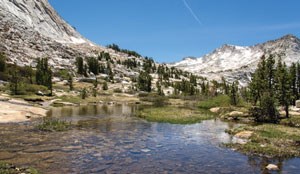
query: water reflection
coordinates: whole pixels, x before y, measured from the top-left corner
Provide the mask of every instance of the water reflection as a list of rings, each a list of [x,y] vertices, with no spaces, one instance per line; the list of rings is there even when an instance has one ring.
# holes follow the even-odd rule
[[[164,173],[269,173],[264,168],[269,163],[279,164],[281,171],[277,173],[296,173],[300,170],[299,166],[300,162],[298,158],[289,160],[261,158],[262,157],[249,157],[225,148],[220,147],[220,143],[229,142],[233,139],[223,131],[238,125],[231,123],[227,123],[217,120],[204,121],[202,123],[190,125],[178,125],[154,123],[150,123],[132,116],[135,111],[140,108],[138,106],[118,105],[101,105],[99,106],[89,106],[54,108],[49,112],[49,116],[55,117],[61,119],[71,121],[75,124],[79,125],[78,128],[66,132],[50,133],[46,133],[34,131],[33,127],[30,123],[24,124],[6,124],[0,126],[0,160],[4,160],[21,165],[31,165],[46,173]]]

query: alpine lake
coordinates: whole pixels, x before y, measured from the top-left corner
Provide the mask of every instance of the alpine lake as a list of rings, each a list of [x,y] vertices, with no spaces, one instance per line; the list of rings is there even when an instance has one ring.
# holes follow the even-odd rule
[[[278,159],[249,155],[245,155],[223,146],[223,143],[228,143],[234,141],[233,137],[225,132],[225,130],[239,125],[235,123],[227,122],[223,122],[217,119],[207,120],[200,123],[185,125],[148,122],[134,116],[135,112],[143,106],[135,105],[118,104],[114,105],[95,105],[64,107],[54,107],[48,113],[48,117],[51,117],[69,122],[76,126],[69,130],[60,132],[45,132],[36,130],[35,126],[40,120],[29,122],[14,124],[0,124],[0,161],[4,161],[19,166],[30,166],[35,168],[42,173],[145,173],[222,173],[226,174],[233,173],[273,173],[288,174],[300,172],[300,158],[286,159]],[[264,167],[270,163],[278,165],[280,169],[279,171],[269,171]]]

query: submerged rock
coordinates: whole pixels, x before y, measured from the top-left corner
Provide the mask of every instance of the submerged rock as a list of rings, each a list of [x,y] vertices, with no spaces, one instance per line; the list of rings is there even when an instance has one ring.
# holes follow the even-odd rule
[[[271,170],[279,170],[279,167],[278,166],[273,164],[268,164],[270,165],[266,166],[266,169]]]
[[[147,153],[151,151],[150,149],[141,149],[142,152]]]

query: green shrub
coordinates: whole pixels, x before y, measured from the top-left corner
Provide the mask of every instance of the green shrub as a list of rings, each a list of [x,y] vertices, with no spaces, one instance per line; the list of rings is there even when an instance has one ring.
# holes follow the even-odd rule
[[[37,129],[41,131],[54,132],[66,131],[67,130],[71,127],[71,123],[64,121],[63,121],[56,119],[48,118],[44,118],[42,122],[43,123],[41,123],[35,127],[37,128]]]
[[[166,106],[168,107],[145,108],[137,112],[136,115],[137,116],[152,122],[162,122],[176,124],[190,124],[197,123],[203,120],[206,120],[214,118],[214,115],[206,111],[200,110],[195,110],[186,108],[182,108],[170,106]]]
[[[149,95],[149,93],[145,92],[140,92],[138,95],[138,97],[142,97],[140,98],[144,97],[148,97]]]
[[[122,89],[118,88],[117,88],[113,90],[113,92],[118,93],[122,93]]]
[[[65,69],[61,70],[60,70],[54,73],[54,76],[58,77],[64,80],[68,80],[69,78],[69,71]]]
[[[226,107],[230,106],[230,101],[231,103],[230,97],[226,95],[221,95],[214,97],[204,101],[201,101],[198,106],[203,109],[208,109],[216,107]]]
[[[6,56],[2,53],[0,53],[0,72],[5,72],[6,68]]]
[[[0,72],[0,80],[4,81],[8,81],[9,79],[9,75],[8,74],[4,72]]]
[[[102,87],[103,90],[108,90],[108,86],[107,82],[104,82],[103,86]]]
[[[81,98],[84,99],[88,96],[87,93],[87,89],[85,88],[83,88],[81,92]]]
[[[14,165],[3,162],[0,161],[0,174],[16,174],[20,173],[33,174],[39,174],[38,170],[35,169],[31,167],[27,168],[29,167],[23,168],[17,167]]]
[[[288,118],[285,118],[281,120],[280,119],[280,124],[287,125],[287,126],[300,128],[300,116],[295,116],[293,115]]]
[[[154,106],[161,107],[166,105],[168,101],[168,98],[167,97],[158,95],[158,94],[153,93],[151,94],[146,95],[146,97],[141,97],[140,99],[143,101],[149,102],[153,103]]]
[[[35,94],[39,91],[44,92],[42,93],[46,93],[48,92],[48,88],[44,86],[40,85],[32,84],[24,84],[24,89],[23,89],[26,93],[26,94],[30,93],[28,94]]]

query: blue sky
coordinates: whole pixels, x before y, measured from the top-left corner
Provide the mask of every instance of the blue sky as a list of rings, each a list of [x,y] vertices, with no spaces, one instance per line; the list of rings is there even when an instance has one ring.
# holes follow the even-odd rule
[[[48,0],[62,17],[79,31],[83,36],[96,43],[104,46],[112,43],[116,43],[122,48],[134,50],[145,56],[152,57],[159,62],[171,62],[178,61],[187,56],[194,56],[199,57],[210,52],[224,44],[231,44],[235,45],[248,46],[278,38],[289,33],[300,37],[300,0]]]

